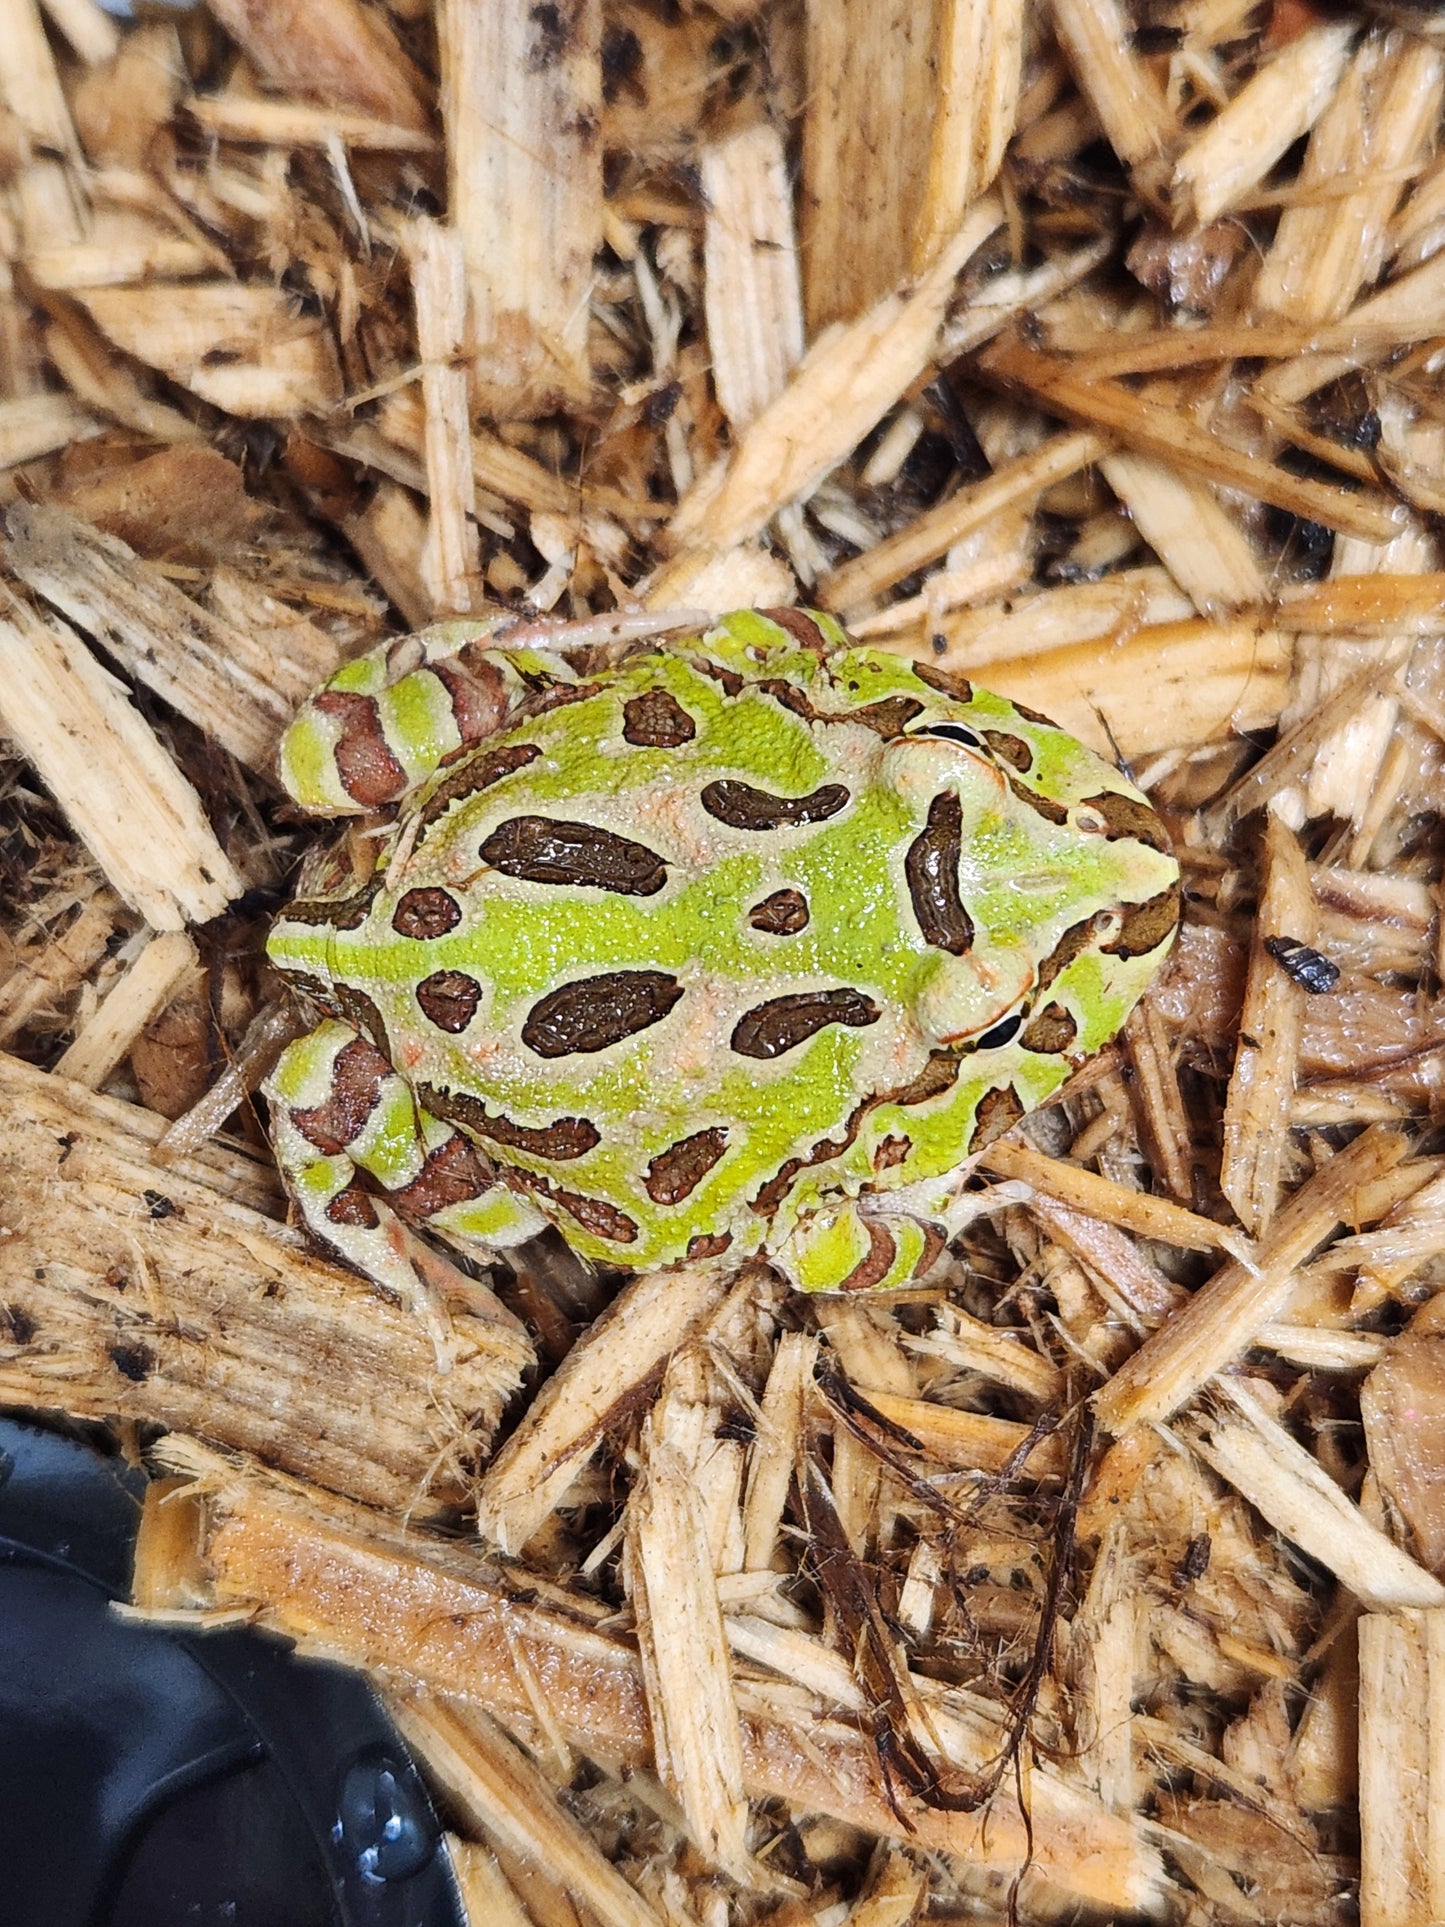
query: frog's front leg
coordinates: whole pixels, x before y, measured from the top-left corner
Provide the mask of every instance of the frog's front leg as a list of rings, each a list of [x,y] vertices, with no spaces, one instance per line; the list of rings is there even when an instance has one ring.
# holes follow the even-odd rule
[[[537,1235],[545,1222],[528,1202],[495,1180],[483,1159],[465,1135],[423,1110],[383,1054],[344,1023],[330,1020],[288,1047],[262,1088],[269,1101],[276,1159],[310,1230],[368,1276],[437,1325],[438,1311],[409,1257],[396,1218],[438,1231],[470,1254],[485,1259],[495,1250]]]
[[[789,1232],[767,1255],[794,1288],[808,1292],[849,1292],[887,1290],[916,1282],[933,1266],[947,1244],[944,1226],[893,1205],[870,1200],[866,1210],[858,1200],[844,1198],[803,1208]]]

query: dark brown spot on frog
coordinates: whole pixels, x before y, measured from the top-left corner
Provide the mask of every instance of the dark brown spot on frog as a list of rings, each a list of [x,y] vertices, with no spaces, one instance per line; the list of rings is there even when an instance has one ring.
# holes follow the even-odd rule
[[[392,917],[392,927],[399,935],[420,941],[438,938],[447,934],[460,923],[462,916],[461,906],[448,891],[439,887],[417,887],[406,892],[398,902]]]
[[[1065,1053],[1076,1041],[1077,1027],[1074,1017],[1060,1003],[1052,1002],[1032,1016],[1019,1039],[1023,1047],[1033,1052],[1046,1053]]]
[[[651,896],[663,888],[667,875],[665,861],[649,848],[626,837],[590,824],[529,815],[512,818],[502,823],[480,846],[482,860],[507,876],[546,884],[596,887],[621,894]]]
[[[919,929],[926,943],[955,955],[964,955],[972,945],[975,928],[961,901],[958,878],[961,849],[962,808],[959,797],[949,790],[936,796],[931,803],[926,827],[914,840],[905,856],[905,875]]]
[[[1096,934],[1094,919],[1088,918],[1072,926],[1064,932],[1049,955],[1038,968],[1035,989],[1036,997],[1046,991],[1064,970],[1089,948]]]
[[[1172,935],[1178,924],[1180,912],[1180,891],[1177,883],[1141,904],[1129,906],[1124,912],[1122,927],[1114,938],[1102,946],[1104,954],[1127,959],[1147,954]]]
[[[535,744],[501,745],[477,755],[444,781],[430,796],[421,810],[422,825],[428,826],[442,816],[455,803],[483,791],[541,756],[541,749]]]
[[[723,1255],[732,1245],[732,1234],[725,1232],[712,1234],[696,1234],[689,1242],[685,1254],[688,1259],[697,1262]]]
[[[373,1199],[358,1180],[353,1180],[326,1205],[325,1216],[330,1223],[343,1227],[370,1229],[377,1227],[379,1219]]]
[[[682,996],[682,987],[672,975],[653,969],[608,973],[566,984],[542,997],[530,1010],[521,1032],[523,1042],[545,1059],[601,1050],[663,1020]]]
[[[511,1174],[517,1188],[533,1193],[564,1210],[589,1233],[614,1243],[629,1244],[637,1238],[637,1225],[630,1216],[608,1202],[556,1187],[544,1177],[530,1171],[516,1170]]]
[[[406,771],[386,742],[375,697],[358,693],[327,690],[312,699],[312,708],[321,714],[336,717],[340,726],[332,754],[344,791],[363,808],[376,808],[398,797],[406,789]]]
[[[751,927],[770,935],[787,935],[796,934],[806,927],[809,921],[809,910],[806,900],[800,891],[792,888],[784,888],[773,893],[753,907],[746,919]]]
[[[971,703],[974,698],[974,689],[969,679],[960,673],[946,670],[914,660],[911,665],[914,674],[927,686],[962,703]]]
[[[755,685],[759,692],[769,696],[784,708],[808,721],[821,720],[820,713],[816,710],[803,690],[785,678],[767,678],[761,680]]]
[[[896,1241],[887,1226],[875,1220],[863,1219],[862,1223],[870,1244],[869,1252],[835,1288],[843,1292],[859,1292],[874,1289],[891,1268],[897,1256]]]
[[[981,1100],[976,1111],[973,1137],[970,1142],[970,1149],[975,1150],[984,1147],[1005,1133],[1022,1120],[1025,1113],[1021,1100],[1010,1086],[989,1090]]]
[[[1094,810],[1106,825],[1103,834],[1110,839],[1124,838],[1137,840],[1166,854],[1170,848],[1168,837],[1161,819],[1152,808],[1116,791],[1104,791],[1082,800],[1080,808]]]
[[[899,1134],[894,1134],[883,1139],[874,1151],[872,1162],[875,1172],[892,1168],[905,1161],[911,1149],[911,1139]]]
[[[907,725],[923,711],[923,704],[918,699],[903,695],[896,695],[847,713],[838,719],[854,722],[871,730],[887,741],[896,738],[906,733]]]
[[[462,754],[495,731],[505,719],[508,706],[508,697],[505,679],[496,664],[488,660],[480,648],[469,644],[456,657],[430,664],[431,672],[446,690],[462,747],[452,754]]]
[[[447,1093],[425,1084],[415,1085],[417,1099],[430,1114],[463,1126],[471,1132],[501,1146],[560,1162],[582,1157],[600,1141],[600,1133],[588,1119],[575,1117],[561,1118],[546,1126],[536,1127],[522,1125],[501,1114],[489,1113],[482,1101],[465,1092]]]
[[[428,1154],[419,1173],[410,1183],[389,1194],[388,1201],[399,1214],[414,1222],[424,1222],[447,1208],[479,1197],[493,1182],[492,1173],[469,1141],[457,1132]]]
[[[872,999],[856,989],[844,987],[832,990],[794,993],[771,999],[745,1013],[734,1028],[730,1042],[734,1051],[747,1057],[768,1060],[784,1054],[832,1023],[840,1023],[854,1028],[865,1027],[877,1021],[881,1012]]]
[[[324,1001],[336,1009],[343,1019],[374,1044],[386,1064],[390,1066],[391,1054],[384,1021],[378,1007],[366,993],[344,983],[332,983],[325,992]]]
[[[299,899],[291,903],[280,916],[278,923],[298,923],[309,926],[324,926],[347,931],[355,930],[364,922],[382,881],[382,873],[378,872],[362,889],[345,897],[313,899]]]
[[[820,656],[826,654],[831,645],[818,623],[806,612],[796,607],[774,607],[758,610],[760,615],[772,621],[787,632],[790,637],[802,647]]]
[[[802,825],[829,819],[847,806],[851,794],[843,784],[828,784],[802,797],[779,797],[738,779],[725,779],[708,784],[701,793],[702,806],[712,817],[736,829],[761,832]]]
[[[635,746],[671,748],[680,746],[693,740],[696,734],[694,719],[668,691],[656,690],[631,698],[624,706],[624,739]]]
[[[291,1112],[292,1122],[304,1137],[326,1156],[339,1155],[359,1135],[379,1099],[385,1080],[394,1073],[388,1060],[371,1044],[359,1037],[342,1047],[332,1065],[330,1094],[321,1105]]]
[[[935,1051],[929,1057],[919,1075],[909,1085],[880,1097],[879,1102],[909,1106],[922,1103],[951,1090],[957,1081],[961,1066],[961,1057],[955,1051]]]
[[[1015,712],[1021,719],[1056,730],[1059,726],[1049,717],[1017,701],[1012,701],[1012,706]]]
[[[418,1005],[429,1020],[446,1033],[457,1034],[466,1029],[474,1016],[481,999],[481,989],[477,982],[464,972],[449,969],[434,972],[417,985],[415,994]]]
[[[1066,824],[1069,819],[1069,812],[1066,806],[1042,795],[1022,782],[1013,774],[1006,779],[1015,798],[1029,807],[1051,824],[1057,826]]]
[[[1021,738],[1008,732],[993,730],[983,730],[983,736],[995,755],[1021,773],[1026,772],[1031,768],[1033,760],[1032,752],[1028,744]]]
[[[866,1099],[854,1107],[839,1138],[825,1138],[814,1143],[805,1154],[789,1158],[752,1199],[750,1207],[757,1215],[770,1216],[783,1201],[797,1174],[808,1167],[827,1162],[847,1151],[856,1138],[862,1121],[878,1099]]]
[[[651,1160],[644,1181],[645,1188],[654,1202],[663,1205],[674,1205],[689,1196],[722,1156],[726,1147],[727,1131],[717,1125],[675,1143]]]

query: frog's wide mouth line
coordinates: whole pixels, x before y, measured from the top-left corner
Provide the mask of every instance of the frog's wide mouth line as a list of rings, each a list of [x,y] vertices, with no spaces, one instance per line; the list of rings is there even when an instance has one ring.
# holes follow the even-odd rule
[[[175,1854],[115,1818],[171,1757],[122,1662],[10,1733],[11,1887],[26,1919],[121,1927],[162,1884],[180,1908],[292,1919],[674,1923],[1130,1920],[1411,1927],[1442,1913],[1436,1622],[1445,1603],[1440,1347],[1445,705],[1440,397],[1445,32],[1409,0],[694,1],[686,7],[461,0],[210,0],[183,10],[7,0],[0,67],[0,1401],[58,1463],[86,1445],[136,1518],[102,1562],[128,1600],[106,1653],[158,1636],[208,1664],[240,1625],[340,1662],[394,1723],[286,1795],[344,1868],[327,1890],[284,1877],[268,1827]],[[66,1518],[0,1457],[0,1506],[38,1598],[68,1563]],[[94,1825],[48,1743],[103,1732],[115,1813]]]

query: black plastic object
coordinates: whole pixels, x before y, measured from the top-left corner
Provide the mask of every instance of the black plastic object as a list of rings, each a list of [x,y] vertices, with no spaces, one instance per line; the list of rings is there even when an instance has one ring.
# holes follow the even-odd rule
[[[434,1812],[403,1744],[364,1681],[341,1668],[292,1656],[279,1642],[242,1629],[192,1635],[127,1623],[109,1609],[127,1590],[143,1479],[70,1439],[0,1418],[0,1810],[6,1818],[0,1864],[0,1927],[463,1927],[464,1919]]]

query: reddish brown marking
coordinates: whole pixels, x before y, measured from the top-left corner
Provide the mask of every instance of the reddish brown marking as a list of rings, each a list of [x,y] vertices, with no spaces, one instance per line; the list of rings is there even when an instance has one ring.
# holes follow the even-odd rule
[[[926,944],[962,956],[972,947],[974,926],[962,902],[959,885],[962,815],[961,801],[955,792],[944,791],[932,799],[925,829],[914,839],[905,856],[905,877],[919,929]]]
[[[718,1125],[676,1142],[651,1160],[644,1182],[645,1188],[655,1203],[671,1206],[687,1198],[723,1155],[726,1147],[727,1131]]]
[[[1050,987],[1062,972],[1090,947],[1095,935],[1095,925],[1092,917],[1073,925],[1063,933],[1050,954],[1038,968],[1035,995],[1040,995]]]
[[[1077,1039],[1077,1025],[1075,1019],[1061,1004],[1053,1001],[1033,1016],[1022,1033],[1019,1041],[1026,1050],[1042,1053],[1065,1053]]]
[[[431,664],[432,671],[447,691],[456,725],[464,745],[473,745],[496,731],[506,718],[508,703],[505,679],[496,664],[488,660],[482,647],[468,643],[455,658]]]
[[[1025,1113],[1022,1102],[1010,1086],[989,1090],[980,1101],[975,1116],[975,1127],[970,1149],[979,1149],[995,1140],[1021,1121]]]
[[[312,699],[312,706],[318,713],[339,718],[339,732],[332,754],[344,791],[364,808],[375,808],[395,799],[407,786],[405,770],[384,739],[376,697],[352,692],[326,690]]]
[[[366,993],[344,983],[333,983],[327,991],[325,1001],[335,1008],[344,1020],[374,1044],[388,1065],[393,1061],[383,1018],[378,1007]]]
[[[904,1135],[894,1134],[882,1140],[873,1154],[873,1167],[875,1171],[887,1170],[905,1161],[912,1147],[910,1139]]]
[[[359,1037],[346,1044],[337,1054],[332,1067],[330,1093],[321,1105],[291,1112],[292,1120],[302,1135],[326,1156],[336,1156],[357,1138],[378,1101],[385,1081],[394,1073],[388,1060],[368,1042]]]
[[[737,778],[714,781],[701,790],[700,800],[707,813],[731,827],[754,832],[764,832],[827,820],[841,811],[851,798],[847,787],[841,784],[827,784],[802,797],[778,796]]]
[[[382,881],[382,873],[378,871],[362,889],[347,896],[335,898],[299,899],[289,904],[278,919],[278,923],[299,923],[310,926],[325,926],[348,931],[357,929],[364,922]]]
[[[432,824],[455,803],[482,791],[541,756],[541,749],[532,743],[501,746],[472,757],[432,793],[420,813],[423,826]]]
[[[798,933],[807,926],[810,917],[807,901],[800,891],[792,888],[784,888],[773,893],[752,908],[747,919],[750,926],[770,935],[789,935]]]
[[[547,1193],[552,1202],[562,1207],[587,1231],[610,1242],[629,1244],[637,1238],[637,1225],[627,1214],[608,1202],[548,1186]]]
[[[418,1005],[429,1020],[446,1033],[457,1034],[466,1029],[473,1018],[481,999],[481,989],[477,982],[464,972],[449,969],[434,972],[417,985],[415,994]]]
[[[459,1133],[455,1133],[427,1156],[420,1172],[409,1184],[389,1194],[389,1201],[399,1214],[414,1222],[423,1222],[449,1207],[469,1201],[482,1195],[493,1181],[490,1171],[469,1141]]]
[[[803,690],[783,678],[765,678],[755,685],[759,692],[767,694],[789,711],[809,721],[822,721],[821,713],[816,710]]]
[[[646,692],[627,701],[624,706],[624,740],[637,747],[677,747],[693,740],[696,734],[696,726],[692,717],[669,692],[662,690]]]
[[[1032,709],[1020,702],[1013,700],[1012,706],[1018,716],[1027,721],[1053,729],[1058,729],[1058,725],[1049,717]]]
[[[771,999],[743,1014],[734,1028],[729,1044],[737,1054],[768,1061],[788,1052],[833,1022],[856,1028],[865,1027],[877,1021],[881,1012],[872,999],[850,986],[832,990],[795,993]]]
[[[974,697],[974,688],[967,677],[957,672],[946,670],[914,660],[911,664],[914,673],[925,685],[962,703],[971,703]]]
[[[1033,755],[1029,745],[1021,738],[1011,733],[997,730],[983,730],[983,736],[996,756],[1009,764],[1020,773],[1026,772],[1032,767]]]
[[[778,607],[758,610],[759,614],[775,623],[789,634],[796,643],[821,657],[827,653],[830,646],[826,637],[816,621],[804,611],[795,607]]]
[[[354,1180],[329,1201],[324,1214],[329,1222],[338,1226],[365,1229],[374,1229],[380,1221],[373,1200],[358,1180]]]
[[[505,820],[483,842],[479,851],[483,861],[510,877],[545,884],[595,887],[621,894],[651,896],[663,889],[668,875],[665,860],[647,846],[595,825],[526,814]]]
[[[562,1163],[584,1155],[600,1142],[600,1133],[588,1119],[573,1117],[561,1118],[546,1126],[532,1127],[519,1124],[503,1115],[489,1113],[482,1102],[466,1092],[445,1093],[423,1083],[415,1086],[417,1099],[432,1115],[463,1125],[471,1132],[503,1146]]]
[[[917,1077],[908,1085],[893,1092],[882,1094],[877,1102],[893,1103],[903,1106],[917,1105],[951,1090],[957,1081],[961,1066],[961,1058],[956,1052],[936,1051],[931,1054]]]
[[[544,1059],[601,1050],[663,1020],[683,995],[682,986],[669,974],[651,969],[607,973],[563,985],[543,997],[533,1006],[521,1030],[522,1041]]]
[[[931,1269],[946,1248],[948,1242],[941,1229],[932,1223],[922,1222],[921,1227],[924,1234],[924,1247],[913,1269],[913,1278],[920,1278]]]
[[[897,1253],[896,1242],[890,1230],[877,1220],[861,1219],[871,1244],[869,1253],[835,1288],[845,1293],[872,1290],[886,1274],[895,1261]]]
[[[725,1232],[714,1234],[696,1234],[690,1241],[686,1249],[686,1257],[693,1261],[700,1261],[723,1255],[732,1245],[732,1234]]]
[[[1042,795],[1021,782],[1016,775],[1008,775],[1007,780],[1010,788],[1015,797],[1033,810],[1051,824],[1058,826],[1068,823],[1069,815],[1067,807]]]
[[[904,695],[896,695],[847,713],[840,719],[857,723],[873,731],[886,740],[894,739],[904,734],[908,724],[922,712],[924,704],[916,698]]]
[[[1180,888],[1176,884],[1141,904],[1130,905],[1124,910],[1123,925],[1117,936],[1102,947],[1105,954],[1128,959],[1147,954],[1172,935],[1178,925],[1180,913]]]
[[[1106,837],[1137,840],[1166,854],[1170,852],[1169,838],[1161,820],[1153,809],[1116,791],[1106,790],[1082,800],[1080,808],[1095,810],[1104,821]]]
[[[432,886],[415,888],[406,892],[397,904],[392,919],[392,927],[399,935],[416,940],[429,940],[444,936],[461,922],[462,907],[446,889]]]

